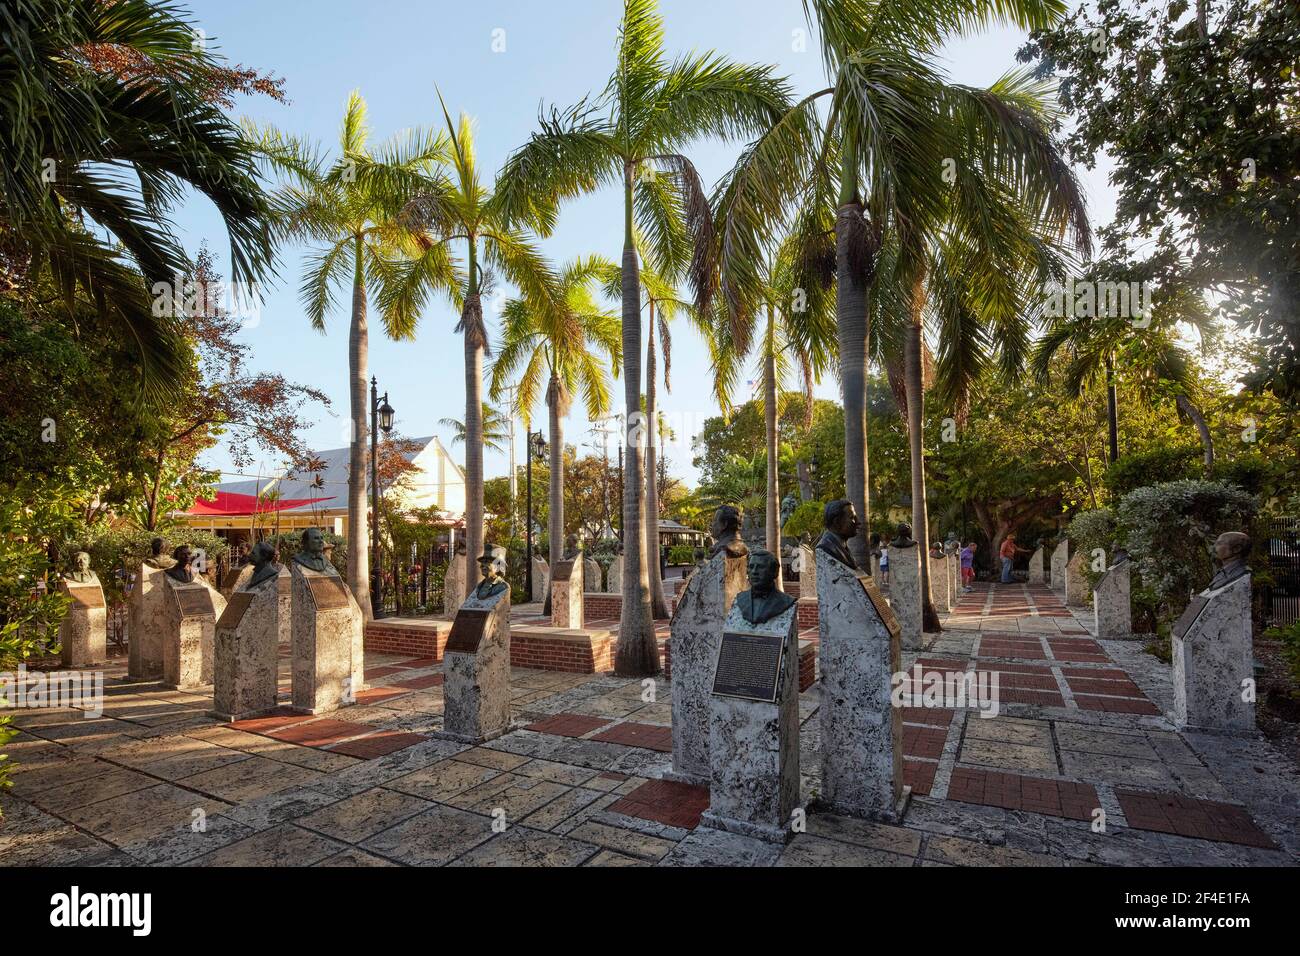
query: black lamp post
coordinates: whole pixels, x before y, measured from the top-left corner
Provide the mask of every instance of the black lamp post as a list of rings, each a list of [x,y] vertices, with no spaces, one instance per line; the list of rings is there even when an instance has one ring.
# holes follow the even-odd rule
[[[381,398],[377,392],[377,381],[372,375],[371,390],[371,466],[372,522],[371,598],[373,617],[377,619],[384,617],[382,579],[380,560],[379,508],[380,494],[377,470],[378,431],[382,429],[386,436],[393,428],[394,410],[388,402],[387,391]]]
[[[540,430],[536,432],[528,432],[526,440],[526,554],[525,586],[530,602],[533,594],[533,515],[532,492],[532,465],[535,457],[540,463],[544,458],[547,445]]]

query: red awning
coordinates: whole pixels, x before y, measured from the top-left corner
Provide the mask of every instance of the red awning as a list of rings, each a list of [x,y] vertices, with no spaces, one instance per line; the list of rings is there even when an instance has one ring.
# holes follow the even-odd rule
[[[200,516],[231,517],[250,516],[263,513],[270,513],[328,502],[334,500],[334,496],[306,499],[265,499],[256,495],[225,492],[218,491],[213,500],[199,498],[185,514]]]

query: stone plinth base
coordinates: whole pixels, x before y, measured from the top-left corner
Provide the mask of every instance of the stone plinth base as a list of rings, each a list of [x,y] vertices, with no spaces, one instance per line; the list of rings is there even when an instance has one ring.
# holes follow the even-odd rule
[[[1036,584],[1040,585],[1045,583],[1045,574],[1044,565],[1045,557],[1044,548],[1040,545],[1036,549],[1031,556],[1028,567],[1028,583],[1032,585]]]
[[[238,590],[232,592],[225,611],[216,622],[213,715],[225,722],[253,718],[273,711],[277,708],[280,617],[280,579],[290,580],[289,569],[283,569],[276,578],[262,582],[253,590],[246,588],[251,575],[245,576]]]
[[[225,611],[226,601],[197,574],[192,583],[182,584],[164,574],[167,597],[168,623],[162,640],[163,660],[163,683],[171,688],[186,689],[213,684],[215,656],[215,626],[217,618]]]
[[[551,622],[553,627],[567,629],[579,629],[583,627],[584,621],[583,565],[581,560],[558,561],[553,570],[551,581]]]
[[[1066,566],[1065,575],[1065,599],[1067,606],[1087,606],[1090,600],[1091,592],[1083,571],[1085,559],[1084,552],[1078,551],[1070,559]]]
[[[1066,588],[1066,570],[1069,559],[1068,550],[1069,546],[1068,539],[1062,539],[1056,546],[1052,553],[1050,565],[1050,586],[1053,590],[1064,592]]]
[[[355,694],[363,688],[364,644],[361,612],[345,583],[331,566],[324,572],[316,572],[294,562],[290,564],[292,575],[292,706],[298,713],[317,714],[330,712],[355,703]]]
[[[924,644],[919,545],[908,548],[890,548],[889,559],[890,580],[889,591],[889,603],[897,618],[901,637],[901,647],[908,649],[921,649]]]
[[[83,583],[66,580],[59,581],[59,591],[72,600],[59,629],[59,640],[61,647],[61,663],[64,668],[84,668],[107,660],[106,607],[102,588],[93,576],[90,581]]]
[[[159,679],[163,673],[163,636],[168,627],[169,616],[163,570],[150,567],[142,563],[138,569],[128,606],[129,621],[128,640],[128,677],[137,680]]]
[[[1255,728],[1254,701],[1245,699],[1247,682],[1254,679],[1251,622],[1251,576],[1247,574],[1223,587],[1198,595],[1174,627],[1172,642],[1172,658],[1174,693],[1173,722],[1180,729],[1193,729],[1235,734],[1252,733]]]
[[[1131,565],[1128,561],[1114,566],[1099,580],[1093,596],[1095,628],[1097,638],[1103,640],[1127,640],[1132,638],[1131,609],[1130,597],[1131,587],[1130,573]]]
[[[502,735],[510,729],[511,714],[510,651],[510,593],[508,589],[494,598],[481,599],[471,593],[458,612],[445,653],[443,664],[444,725],[440,735],[462,743],[479,744]]]

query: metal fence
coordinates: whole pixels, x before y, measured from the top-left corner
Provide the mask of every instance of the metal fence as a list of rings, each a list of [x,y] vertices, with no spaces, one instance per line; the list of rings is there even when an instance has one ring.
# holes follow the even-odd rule
[[[383,610],[386,615],[414,615],[439,612],[443,605],[443,584],[446,568],[445,549],[430,548],[427,552],[396,556],[390,551],[382,551],[380,563],[383,586]]]
[[[1268,518],[1268,537],[1265,544],[1268,560],[1270,583],[1263,586],[1263,605],[1270,625],[1286,625],[1300,619],[1300,517],[1292,516]]]

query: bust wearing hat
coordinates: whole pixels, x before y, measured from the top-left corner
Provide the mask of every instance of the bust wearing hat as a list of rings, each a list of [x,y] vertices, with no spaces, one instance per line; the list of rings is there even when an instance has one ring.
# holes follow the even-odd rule
[[[475,597],[481,600],[488,600],[505,592],[509,588],[504,576],[506,568],[506,552],[504,548],[487,545],[482,555],[477,559],[482,577],[474,592]]]

